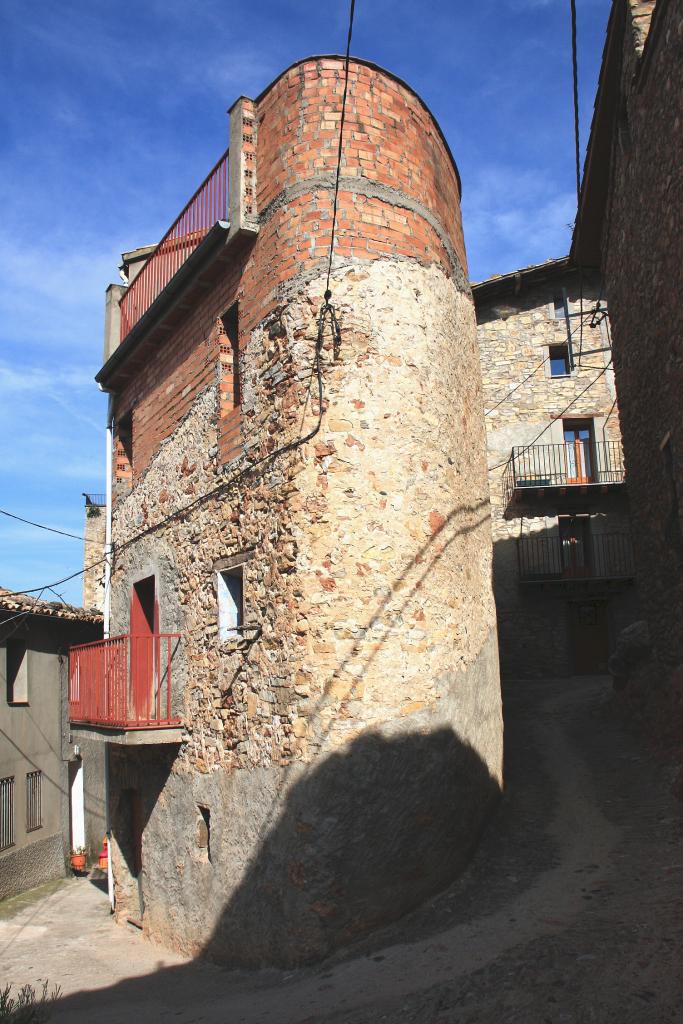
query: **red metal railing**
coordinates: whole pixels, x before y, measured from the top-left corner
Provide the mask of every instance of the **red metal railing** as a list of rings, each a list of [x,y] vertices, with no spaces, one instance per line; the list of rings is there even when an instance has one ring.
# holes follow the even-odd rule
[[[71,721],[121,729],[158,728],[180,725],[180,720],[172,713],[172,673],[173,661],[179,649],[180,638],[179,634],[157,634],[145,636],[119,636],[74,647],[69,651],[69,712]]]
[[[228,151],[226,151],[197,190],[169,229],[123,296],[120,303],[121,317],[121,342],[132,328],[137,323],[217,221],[227,219],[228,193]]]

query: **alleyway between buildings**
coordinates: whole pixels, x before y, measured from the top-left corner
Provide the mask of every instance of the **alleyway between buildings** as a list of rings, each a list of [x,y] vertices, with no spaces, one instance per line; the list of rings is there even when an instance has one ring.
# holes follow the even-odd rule
[[[63,989],[52,1017],[53,1024],[119,1024],[124,1021],[176,1021],[180,1024],[370,1024],[401,1022],[428,1024],[666,1024],[683,1021],[683,810],[670,794],[666,771],[618,719],[608,680],[573,680],[509,685],[506,697],[506,793],[466,874],[426,906],[371,939],[315,967],[294,971],[229,972],[210,964],[187,961],[145,942],[137,932],[112,925],[105,895],[88,880],[68,881],[36,902],[21,905],[14,916],[0,920],[1,979],[18,985],[46,978]]]

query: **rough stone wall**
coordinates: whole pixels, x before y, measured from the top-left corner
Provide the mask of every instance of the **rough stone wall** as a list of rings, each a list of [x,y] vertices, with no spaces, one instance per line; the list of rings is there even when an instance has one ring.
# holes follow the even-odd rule
[[[611,190],[603,238],[604,269],[613,327],[614,357],[635,536],[639,587],[655,650],[655,656],[669,666],[683,661],[683,384],[683,325],[680,297],[683,290],[683,262],[681,255],[683,192],[683,16],[680,4],[659,0],[643,52],[646,22],[625,33],[621,89],[622,103],[619,138],[614,143]]]
[[[320,411],[313,361],[329,231],[320,221],[331,200],[327,166],[332,167],[341,81],[339,61],[307,62],[288,72],[257,102],[260,232],[244,256],[169,339],[173,358],[151,357],[144,377],[119,397],[141,423],[152,421],[146,404],[183,385],[183,372],[206,360],[185,413],[134,474],[134,489],[116,505],[112,630],[127,632],[131,583],[154,573],[159,597],[161,630],[183,633],[183,655],[174,681],[175,705],[185,724],[180,750],[119,751],[112,763],[113,854],[119,915],[137,911],[140,890],[133,877],[125,791],[138,788],[143,799],[143,924],[148,934],[180,948],[246,964],[310,960],[406,910],[451,878],[466,860],[502,781],[502,734],[494,608],[490,585],[491,545],[481,388],[472,300],[465,282],[454,167],[434,124],[411,92],[378,70],[353,64],[345,169],[358,185],[344,183],[332,290],[341,325],[340,348],[327,337],[322,351],[324,400]],[[220,452],[220,314],[239,297],[239,356],[243,455],[225,464]],[[244,570],[246,622],[258,628],[256,638],[219,643],[215,563],[239,553],[249,554]],[[314,440],[273,455],[317,426]],[[206,845],[200,807],[211,812],[210,844]]]
[[[576,398],[566,414],[567,418],[593,417],[597,440],[620,441],[619,418],[611,369],[598,376],[611,357],[606,326],[584,323],[581,367],[579,361],[580,335],[578,318],[570,318],[576,370],[568,377],[550,378],[548,364],[540,365],[549,352],[549,346],[567,343],[566,320],[554,317],[553,298],[566,287],[570,314],[580,312],[580,298],[576,272],[550,273],[545,281],[505,292],[489,299],[475,295],[486,421],[494,548],[493,579],[498,616],[501,670],[508,677],[571,675],[574,663],[568,614],[568,594],[532,585],[520,585],[516,539],[533,534],[557,535],[559,514],[590,514],[592,532],[630,533],[627,496],[568,493],[562,497],[505,505],[504,472],[513,446],[524,446],[547,428],[537,441],[539,445],[563,443],[561,419],[552,427],[552,422]],[[619,627],[637,617],[635,596],[631,590],[629,598],[610,599],[609,618],[610,645],[614,642]],[[600,294],[599,282],[587,279],[584,284],[584,310],[594,304]]]

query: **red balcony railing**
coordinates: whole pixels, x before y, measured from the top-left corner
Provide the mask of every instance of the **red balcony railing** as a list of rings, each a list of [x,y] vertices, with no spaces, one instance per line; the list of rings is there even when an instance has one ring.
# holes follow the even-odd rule
[[[123,635],[70,648],[69,656],[69,709],[71,722],[89,724],[117,729],[160,728],[180,725],[180,719],[172,713],[172,675],[174,659],[179,652],[180,638],[179,634],[157,634],[144,636]]]
[[[197,190],[167,232],[121,299],[121,342],[141,318],[217,221],[228,219],[228,151],[226,151]]]

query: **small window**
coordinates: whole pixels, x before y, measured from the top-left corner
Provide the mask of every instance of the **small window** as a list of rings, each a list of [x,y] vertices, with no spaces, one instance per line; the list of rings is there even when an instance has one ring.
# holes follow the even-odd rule
[[[557,377],[568,376],[570,372],[569,349],[567,344],[561,345],[550,346],[549,351],[550,377]]]
[[[132,410],[118,419],[116,426],[115,476],[117,481],[132,482],[133,464],[133,421]]]
[[[16,639],[9,639],[6,643],[6,668],[7,700],[8,704],[28,704],[28,654],[25,641]]]
[[[15,842],[14,831],[14,777],[7,777],[0,780],[0,851],[13,846]]]
[[[244,619],[243,596],[243,564],[217,572],[219,627],[219,640],[223,641],[240,637]]]
[[[554,319],[564,319],[566,313],[564,293],[556,293],[553,298]]]
[[[42,827],[42,771],[35,771],[26,774],[26,832],[33,831]]]
[[[221,317],[228,343],[225,347],[225,351],[221,350],[224,378],[231,379],[232,404],[234,408],[240,407],[241,399],[241,385],[239,371],[239,320],[238,303],[236,303]]]
[[[204,851],[209,862],[211,861],[211,817],[210,810],[207,806],[198,805],[199,817],[197,828],[197,844],[200,850]]]

